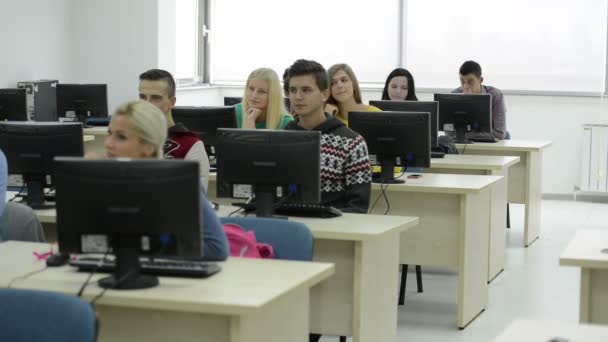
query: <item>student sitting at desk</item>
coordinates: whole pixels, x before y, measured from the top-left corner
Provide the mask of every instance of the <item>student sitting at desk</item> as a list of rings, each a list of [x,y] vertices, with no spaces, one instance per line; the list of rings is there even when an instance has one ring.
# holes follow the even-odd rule
[[[105,140],[106,158],[135,158],[144,159],[148,158],[163,159],[163,149],[167,136],[167,123],[161,111],[151,104],[145,101],[133,101],[119,106],[112,117],[109,127],[109,135]],[[229,254],[228,243],[222,226],[218,219],[214,210],[201,189],[201,213],[202,217],[204,254],[206,259],[220,261],[226,259]],[[163,194],[159,194],[159,200],[172,200],[162,198]]]
[[[163,112],[167,122],[168,132],[168,138],[164,145],[164,157],[167,159],[180,159],[191,160],[199,162],[201,184],[205,190],[207,189],[209,177],[210,162],[203,143],[195,133],[190,131],[181,123],[175,123],[172,114],[172,109],[175,105],[176,101],[176,85],[173,77],[168,71],[157,69],[152,69],[145,72],[140,75],[139,91],[139,98],[150,102]]]
[[[405,100],[410,101],[418,101],[415,91],[415,84],[413,76],[408,70],[401,68],[395,68],[388,76],[386,80],[382,95],[382,100],[403,101]]]
[[[339,120],[324,111],[324,104],[329,96],[327,72],[319,63],[307,60],[298,60],[289,69],[287,77],[289,95],[293,110],[297,115],[297,119],[289,124],[285,129],[298,130],[313,130],[321,132],[321,200],[323,204],[333,206],[346,212],[366,213],[369,205],[371,190],[371,180],[370,163],[366,144],[361,136],[348,128]]]
[[[260,68],[253,71],[249,76],[246,84],[242,103],[236,105],[235,109],[238,128],[251,129],[284,129],[289,122],[293,121],[293,117],[288,112],[285,108],[280,81],[276,72],[271,69],[265,68]]]
[[[458,88],[452,91],[452,93],[477,94],[490,94],[492,103],[492,133],[495,138],[501,140],[505,139],[506,131],[506,109],[503,94],[499,89],[491,86],[487,86],[482,84],[484,80],[481,67],[476,61],[466,61],[461,65],[459,72],[461,87]]]
[[[378,108],[373,106],[362,104],[361,92],[358,81],[351,67],[346,64],[336,64],[329,68],[328,73],[329,80],[331,81],[330,94],[325,107],[325,111],[331,114],[348,126],[348,113],[356,111],[366,111],[375,112],[382,111]]]

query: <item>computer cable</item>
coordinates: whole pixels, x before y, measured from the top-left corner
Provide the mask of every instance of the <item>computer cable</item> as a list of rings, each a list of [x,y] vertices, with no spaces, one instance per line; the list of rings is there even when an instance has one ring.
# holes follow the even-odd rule
[[[25,184],[23,184],[18,192],[14,197],[9,200],[9,202],[14,202],[17,198],[21,198],[23,197],[22,192],[23,192],[25,188]]]
[[[127,280],[136,272],[135,270],[131,270],[131,271],[125,274],[120,278],[116,281],[113,288],[118,288]],[[90,304],[94,309],[95,307],[95,303],[100,299],[101,299],[106,292],[106,291],[110,288],[106,287],[97,295],[91,300]]]
[[[20,280],[24,280],[34,275],[42,272],[48,269],[49,267],[45,265],[46,266],[41,269],[39,269],[14,278],[8,283],[7,288],[11,288],[16,281]]]
[[[110,250],[108,250],[99,261],[95,267],[89,274],[85,281],[82,285],[77,294],[77,297],[82,297],[82,295],[84,291],[88,285],[90,281],[93,276],[103,264],[107,261],[107,257],[110,252]]]

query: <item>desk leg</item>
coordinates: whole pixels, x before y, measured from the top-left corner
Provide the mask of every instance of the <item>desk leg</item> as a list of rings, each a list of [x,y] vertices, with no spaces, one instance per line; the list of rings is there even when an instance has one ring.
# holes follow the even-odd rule
[[[595,269],[583,268],[581,271],[580,304],[580,323],[595,324],[608,324],[608,269]]]
[[[386,234],[381,237],[360,242],[355,245],[354,294],[353,342],[369,341],[385,341],[390,342],[397,341],[397,316],[398,284],[399,234]]]
[[[488,283],[493,280],[503,271],[504,267],[506,240],[506,214],[508,183],[508,170],[492,172],[491,175],[505,177],[493,185],[491,189],[491,212],[488,251],[489,260],[488,267]]]
[[[486,189],[476,194],[471,194],[461,197],[460,207],[461,207],[459,238],[458,318],[457,326],[462,330],[482,312],[486,309],[488,300],[488,286],[487,282],[488,272],[488,247],[490,216],[490,189]]]
[[[526,248],[533,243],[540,236],[541,208],[542,156],[540,152],[530,152],[528,154],[527,175],[525,183],[525,211],[524,234],[524,244]]]

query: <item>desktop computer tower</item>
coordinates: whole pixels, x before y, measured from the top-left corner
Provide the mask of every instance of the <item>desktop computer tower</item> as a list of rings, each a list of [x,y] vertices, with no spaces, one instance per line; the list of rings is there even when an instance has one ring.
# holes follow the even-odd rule
[[[26,96],[27,108],[29,120],[36,121],[57,121],[56,90],[57,80],[38,80],[34,81],[30,81],[18,82],[18,88],[26,89]]]

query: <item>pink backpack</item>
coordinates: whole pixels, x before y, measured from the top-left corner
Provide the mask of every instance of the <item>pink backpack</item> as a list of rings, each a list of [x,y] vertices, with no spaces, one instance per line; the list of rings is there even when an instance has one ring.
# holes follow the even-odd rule
[[[271,259],[275,258],[274,248],[271,245],[257,242],[256,237],[253,231],[247,231],[238,225],[229,223],[222,225],[226,234],[230,248],[230,253],[232,257],[258,258]]]

